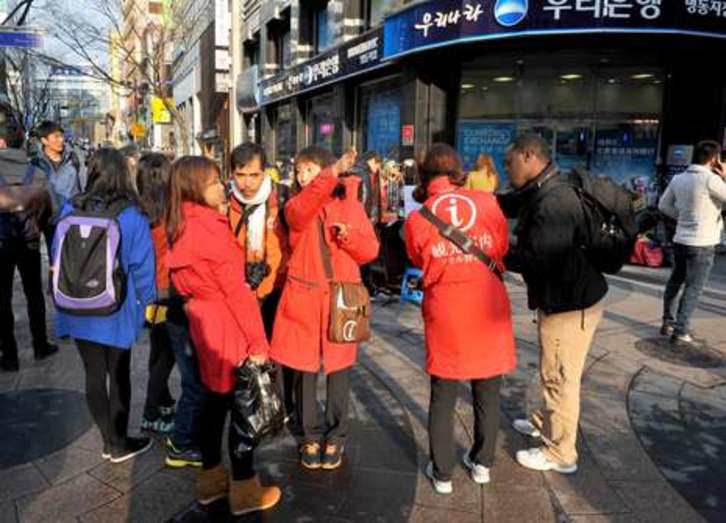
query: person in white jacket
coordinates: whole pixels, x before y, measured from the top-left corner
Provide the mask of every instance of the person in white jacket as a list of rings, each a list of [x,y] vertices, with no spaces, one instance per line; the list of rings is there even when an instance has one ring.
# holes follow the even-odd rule
[[[659,211],[678,221],[674,241],[674,268],[665,290],[662,335],[671,336],[672,341],[687,344],[694,343],[689,331],[691,317],[697,306],[700,295],[710,275],[714,262],[716,246],[720,243],[723,226],[722,210],[726,199],[726,166],[720,162],[721,147],[716,141],[701,141],[694,150],[694,163],[683,173],[674,177],[660,200]],[[683,287],[683,293],[676,310],[676,298]]]

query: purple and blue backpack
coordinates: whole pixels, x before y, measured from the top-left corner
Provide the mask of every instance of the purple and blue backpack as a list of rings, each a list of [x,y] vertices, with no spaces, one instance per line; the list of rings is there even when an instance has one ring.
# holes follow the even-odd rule
[[[56,307],[64,312],[74,315],[110,315],[120,308],[125,299],[127,278],[120,264],[121,232],[117,216],[132,203],[125,200],[114,203],[106,208],[80,209],[76,208],[58,222],[55,233],[54,242],[56,246],[52,262],[51,293]]]

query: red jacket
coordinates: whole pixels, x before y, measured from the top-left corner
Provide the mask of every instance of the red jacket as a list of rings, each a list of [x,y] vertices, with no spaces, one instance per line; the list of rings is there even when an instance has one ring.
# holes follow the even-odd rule
[[[166,258],[168,247],[165,227],[162,225],[156,225],[151,230],[151,234],[154,245],[156,265],[156,275],[157,297],[162,298],[168,296],[169,282],[169,273]]]
[[[493,377],[512,371],[516,365],[516,361],[510,303],[504,283],[480,261],[472,256],[463,254],[456,246],[441,236],[436,228],[418,213],[413,212],[404,226],[407,252],[414,265],[423,269],[424,300],[422,310],[424,318],[428,373],[442,378],[462,380]],[[491,194],[460,189],[451,184],[446,176],[432,180],[428,188],[429,198],[425,204],[439,217],[448,223],[454,222],[477,242],[478,246],[502,266],[502,260],[508,249],[508,230],[507,223],[495,199]]]
[[[291,257],[288,263],[287,276],[275,323],[270,355],[272,359],[288,367],[309,372],[317,372],[322,365],[327,374],[352,366],[356,362],[357,344],[336,344],[328,341],[330,295],[328,281],[324,273],[319,237],[319,219],[323,220],[326,239],[330,249],[335,281],[361,282],[359,266],[376,258],[380,246],[363,207],[357,198],[359,181],[352,177],[346,179],[347,197],[341,200],[332,196],[338,180],[326,169],[308,186],[286,204],[285,214],[290,230]],[[349,228],[348,240],[344,243],[332,237],[331,228],[334,223],[348,224]]]
[[[233,369],[250,354],[267,354],[268,346],[258,304],[254,294],[244,281],[244,254],[230,230],[227,218],[210,208],[185,201],[183,205],[184,224],[181,234],[170,249],[167,258],[172,282],[179,293],[187,299],[186,310],[189,321],[191,339],[197,352],[202,380],[206,387],[217,393],[231,393],[235,383]]]

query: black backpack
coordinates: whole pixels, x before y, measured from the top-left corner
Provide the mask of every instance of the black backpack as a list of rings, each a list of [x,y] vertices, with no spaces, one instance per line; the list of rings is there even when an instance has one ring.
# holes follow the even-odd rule
[[[632,255],[638,231],[633,203],[633,194],[606,176],[596,176],[574,169],[570,174],[569,178],[582,204],[584,217],[582,245],[591,264],[599,271],[609,274],[617,274]]]
[[[69,314],[78,316],[95,315],[103,316],[112,314],[120,308],[126,297],[127,277],[120,264],[121,240],[121,229],[116,217],[132,203],[125,200],[120,200],[107,207],[75,208],[70,214],[59,220],[56,228],[54,240],[57,246],[52,260],[51,294],[56,308]]]

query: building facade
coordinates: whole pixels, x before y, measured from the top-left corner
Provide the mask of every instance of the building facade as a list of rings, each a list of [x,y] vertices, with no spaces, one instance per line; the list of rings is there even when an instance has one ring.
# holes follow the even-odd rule
[[[651,199],[656,197],[659,182],[689,161],[693,144],[704,137],[723,140],[726,123],[726,75],[718,63],[726,48],[726,10],[721,2],[681,0],[631,0],[619,2],[571,0],[434,0],[414,2],[363,0],[331,0],[318,2],[298,1],[243,2],[241,31],[243,62],[237,81],[237,107],[244,119],[246,136],[262,142],[273,160],[285,161],[306,144],[320,144],[339,154],[347,147],[373,151],[398,161],[418,158],[430,143],[441,140],[456,146],[470,169],[479,154],[490,154],[501,172],[506,145],[517,133],[538,132],[550,142],[557,163],[564,168],[581,168],[613,177]]]
[[[229,54],[230,20],[229,2],[225,0],[211,0],[201,1],[188,0],[180,5],[180,18],[189,22],[189,29],[182,34],[177,45],[173,65],[173,96],[178,109],[185,114],[190,129],[188,150],[196,154],[202,154],[219,160],[224,166],[229,144],[229,77],[230,61]]]

